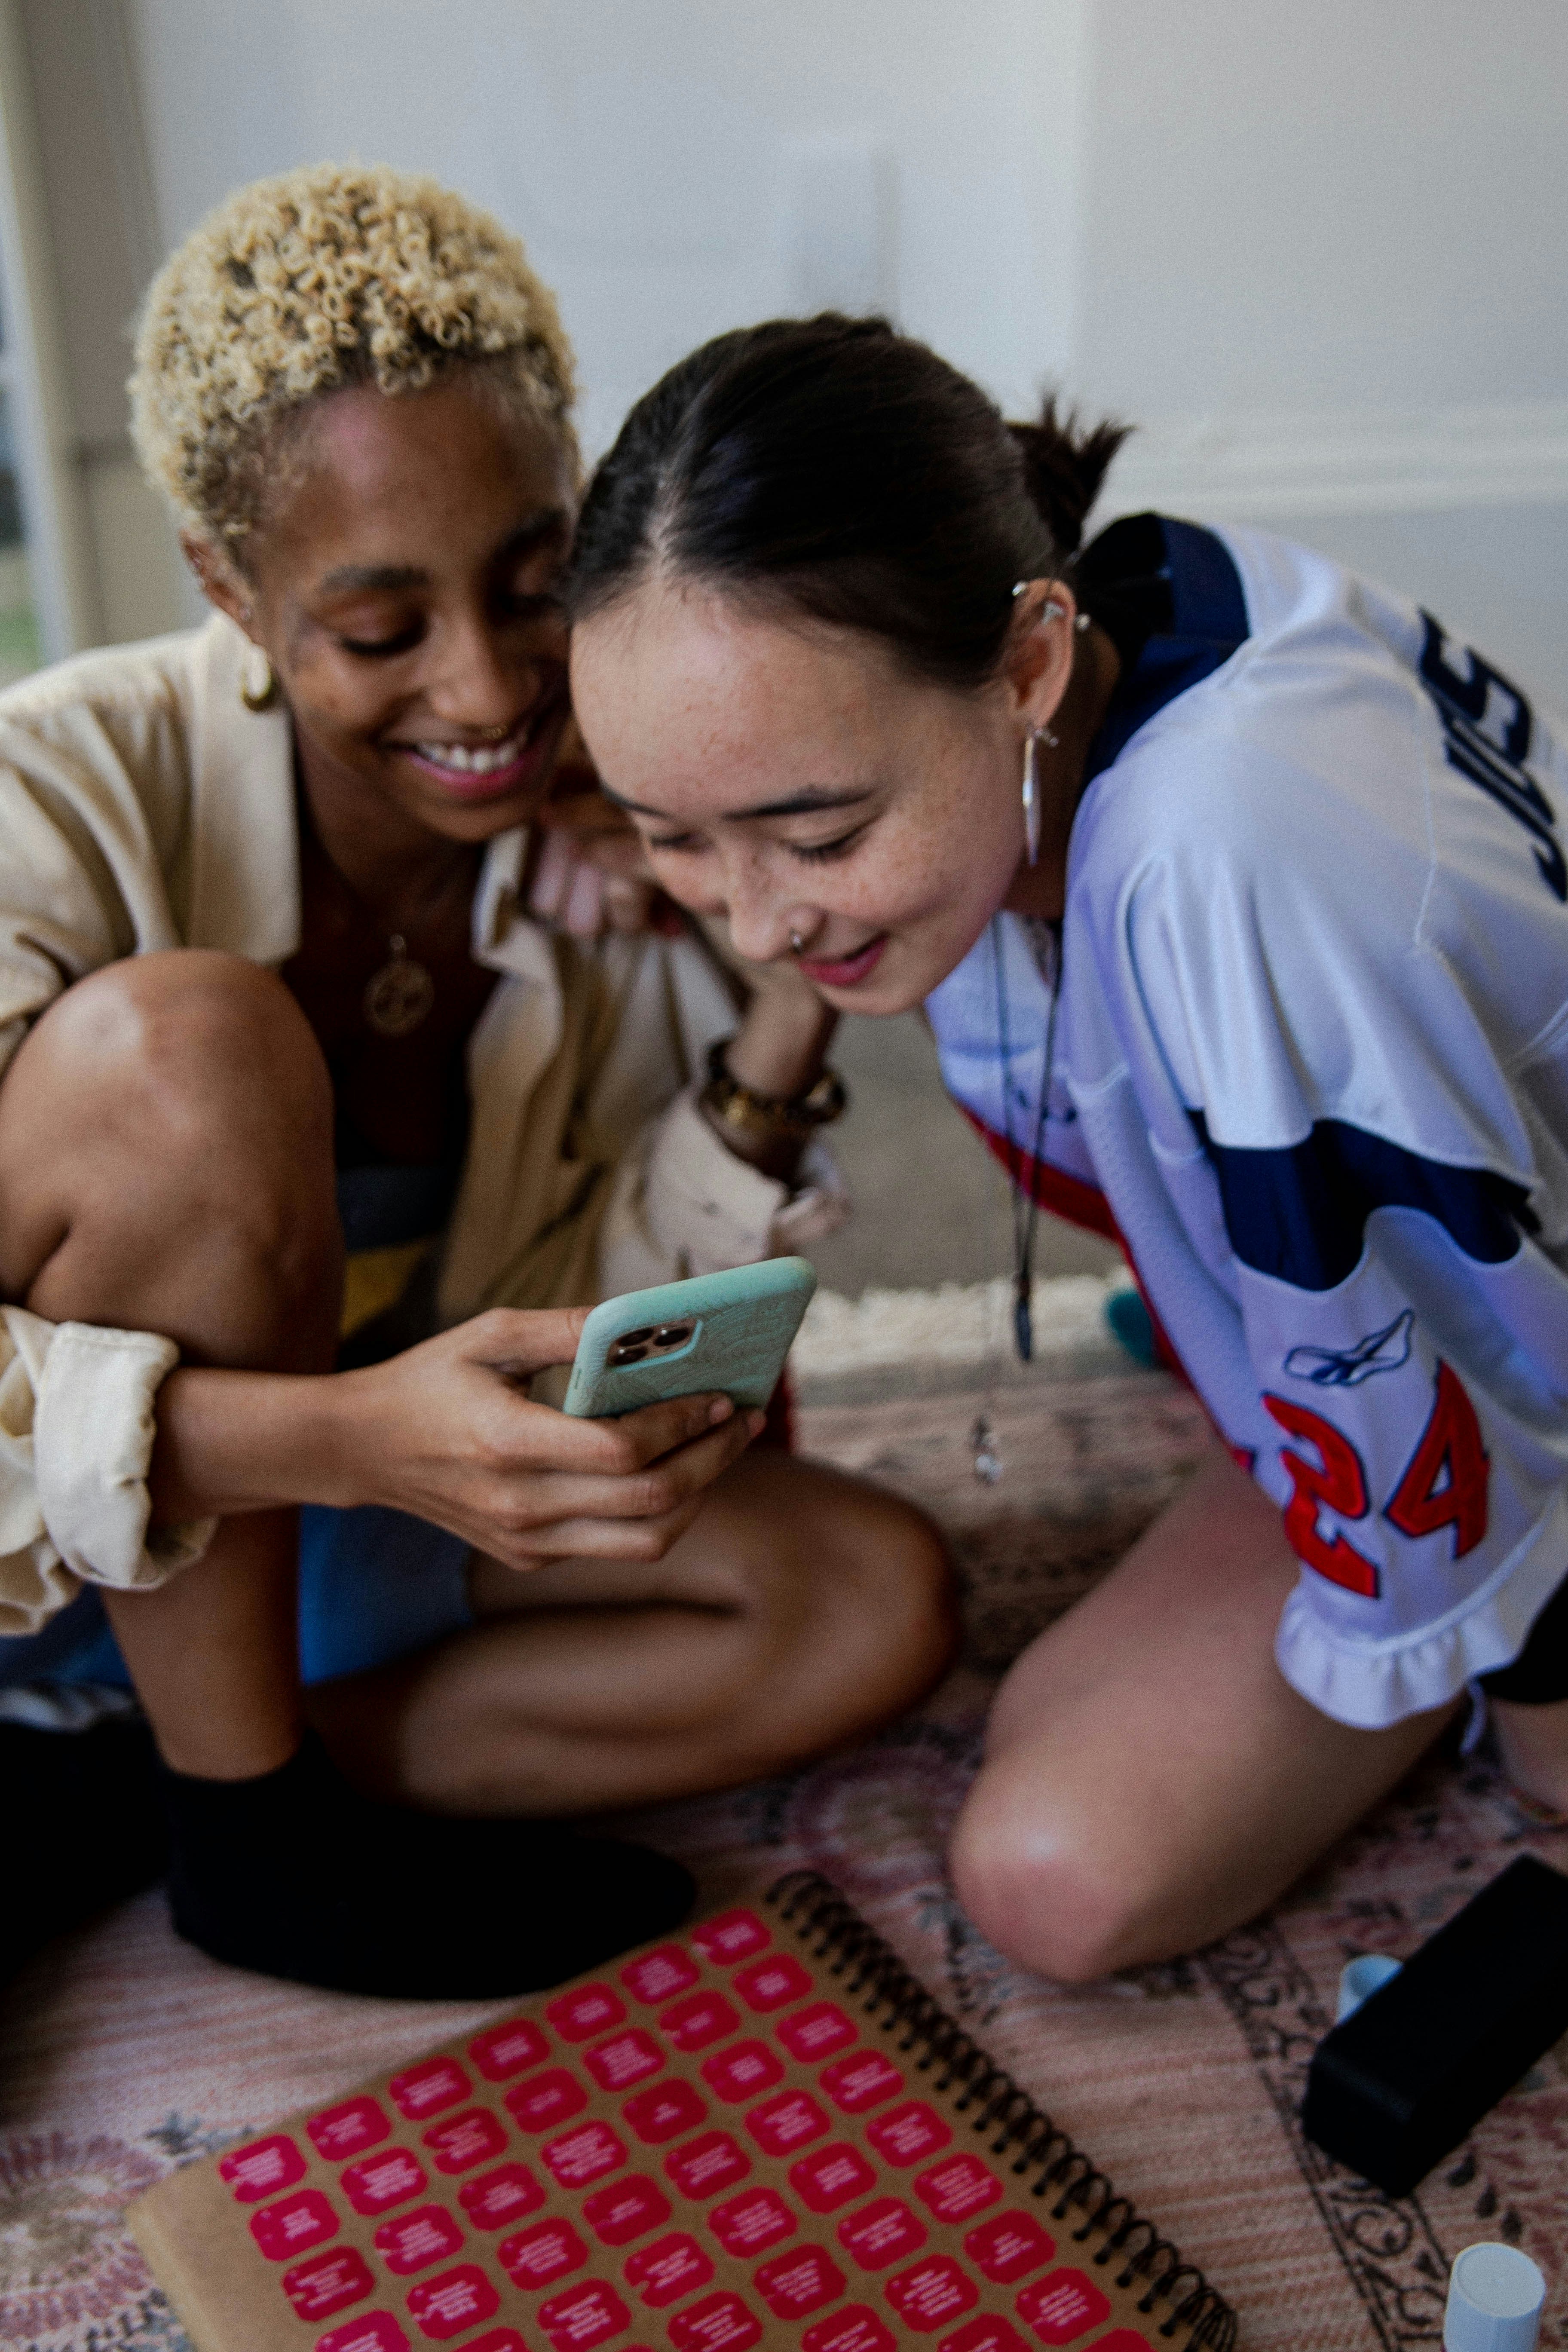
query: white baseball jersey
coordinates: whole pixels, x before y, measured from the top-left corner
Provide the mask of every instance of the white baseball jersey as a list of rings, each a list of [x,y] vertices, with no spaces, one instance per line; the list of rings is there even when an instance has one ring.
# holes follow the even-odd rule
[[[1081,559],[1083,599],[1122,646],[1124,672],[1095,747],[1070,842],[1055,1059],[1037,1197],[1120,1233],[1163,1329],[1229,1444],[1279,1507],[1303,1570],[1280,1620],[1276,1655],[1290,1684],[1331,1717],[1373,1728],[1439,1704],[1521,1652],[1532,1620],[1568,1570],[1568,875],[1559,812],[1568,805],[1568,755],[1515,687],[1415,607],[1279,539],[1142,516],[1113,526]],[[1051,995],[1026,925],[1003,916],[928,1002],[948,1087],[1030,1179]]]

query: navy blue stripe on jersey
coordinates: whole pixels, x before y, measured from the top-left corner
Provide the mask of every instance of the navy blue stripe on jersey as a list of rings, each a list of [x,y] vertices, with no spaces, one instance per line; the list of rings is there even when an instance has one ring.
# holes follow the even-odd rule
[[[1351,1274],[1362,1255],[1367,1218],[1380,1206],[1417,1209],[1439,1223],[1466,1255],[1483,1263],[1500,1263],[1515,1255],[1521,1234],[1538,1226],[1523,1188],[1490,1171],[1435,1162],[1343,1121],[1321,1120],[1300,1144],[1273,1150],[1216,1144],[1200,1111],[1192,1119],[1218,1179],[1226,1231],[1236,1256],[1251,1268],[1308,1291],[1332,1289]]]
[[[1100,534],[1080,560],[1078,572],[1084,605],[1116,637],[1124,665],[1104,719],[1089,750],[1085,782],[1110,765],[1134,734],[1166,704],[1206,677],[1229,659],[1250,633],[1241,579],[1227,550],[1215,533],[1184,522],[1150,514],[1126,518]]]

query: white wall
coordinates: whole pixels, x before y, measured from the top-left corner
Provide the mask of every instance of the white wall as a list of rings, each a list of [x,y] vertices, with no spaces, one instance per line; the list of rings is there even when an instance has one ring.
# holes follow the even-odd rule
[[[1071,383],[1083,400],[1143,425],[1112,479],[1111,506],[1158,500],[1203,517],[1264,521],[1408,589],[1568,709],[1568,9],[1552,0],[1092,0]]]
[[[1109,507],[1148,501],[1289,527],[1415,590],[1567,704],[1568,585],[1568,7],[1544,0],[32,0],[54,20],[74,8],[100,43],[110,17],[131,61],[154,244],[166,248],[235,183],[306,159],[356,154],[431,171],[468,190],[518,228],[559,292],[583,362],[587,442],[602,447],[628,401],[693,342],[730,324],[832,299],[885,306],[1016,406],[1047,380],[1146,426],[1117,469]]]
[[[1568,9],[1547,0],[1097,0],[1083,252],[1086,294],[1079,365],[1089,394],[1144,415],[1226,409],[1370,408],[1562,399],[1568,387]]]
[[[848,293],[866,306],[881,301],[986,379],[1024,387],[1067,358],[1048,315],[1051,267],[1037,270],[1028,225],[1038,170],[1037,127],[1072,76],[1074,6],[1049,0],[794,0],[773,6],[702,0],[284,0],[264,11],[197,0],[131,0],[163,231],[174,239],[235,182],[306,157],[363,155],[437,173],[488,204],[519,230],[560,295],[583,361],[590,441],[602,443],[630,400],[697,341],[748,319]],[[797,252],[791,223],[812,209],[827,215],[812,252]],[[866,234],[834,236],[833,212],[846,192]],[[1065,25],[1064,66],[1054,69],[1050,26]]]

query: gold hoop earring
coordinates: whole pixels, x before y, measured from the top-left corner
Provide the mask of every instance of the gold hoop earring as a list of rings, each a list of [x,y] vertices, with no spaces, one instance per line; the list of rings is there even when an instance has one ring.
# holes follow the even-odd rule
[[[263,652],[260,657],[264,675],[259,685],[252,683],[256,674],[248,656],[241,677],[240,698],[245,709],[258,714],[268,711],[277,704],[279,691],[277,677],[268,656]]]

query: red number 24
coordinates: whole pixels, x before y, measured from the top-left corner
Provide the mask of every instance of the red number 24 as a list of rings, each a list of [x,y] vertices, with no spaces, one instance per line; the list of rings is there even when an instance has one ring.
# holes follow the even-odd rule
[[[1453,1558],[1462,1558],[1483,1539],[1487,1529],[1489,1466],[1477,1415],[1463,1385],[1447,1364],[1439,1360],[1433,1407],[1426,1429],[1383,1514],[1400,1532],[1413,1538],[1454,1527]],[[1340,1534],[1326,1538],[1318,1526],[1319,1507],[1328,1507],[1342,1519],[1355,1521],[1367,1516],[1368,1500],[1363,1469],[1355,1447],[1324,1417],[1294,1402],[1266,1393],[1262,1401],[1273,1419],[1289,1434],[1310,1444],[1321,1456],[1321,1466],[1285,1448],[1280,1457],[1292,1480],[1292,1496],[1283,1513],[1287,1538],[1301,1560],[1334,1582],[1371,1599],[1381,1591],[1377,1567]]]
[[[1326,1538],[1318,1527],[1319,1507],[1326,1507],[1346,1520],[1357,1520],[1366,1516],[1368,1502],[1364,1475],[1359,1455],[1349,1441],[1322,1416],[1293,1402],[1265,1392],[1263,1402],[1271,1417],[1292,1436],[1310,1442],[1321,1457],[1321,1468],[1289,1449],[1282,1449],[1281,1459],[1292,1480],[1292,1496],[1283,1513],[1286,1537],[1299,1559],[1331,1581],[1368,1598],[1376,1598],[1381,1588],[1377,1566],[1338,1534]]]

